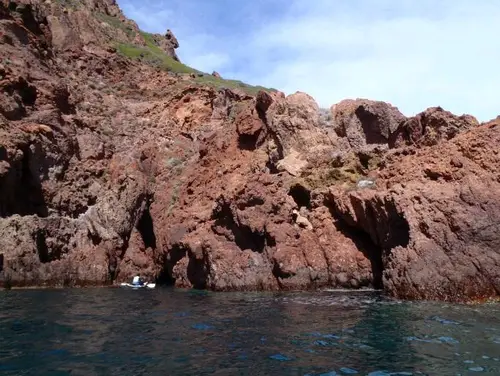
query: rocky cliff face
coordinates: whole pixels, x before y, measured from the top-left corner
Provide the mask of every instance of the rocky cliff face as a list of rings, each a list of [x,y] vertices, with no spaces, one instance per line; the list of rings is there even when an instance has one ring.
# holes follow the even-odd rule
[[[342,101],[325,113],[308,94],[297,93],[287,96],[275,91],[258,91],[242,84],[231,89],[231,82],[214,76],[205,76],[179,63],[175,53],[178,43],[170,30],[165,36],[142,33],[134,22],[126,19],[113,0],[63,1],[0,1],[0,227],[0,284],[4,286],[113,284],[139,273],[149,279],[178,286],[219,290],[304,289],[327,287],[379,287],[395,297],[459,301],[500,296],[500,154],[500,122],[480,124],[471,116],[456,116],[437,107],[408,119],[390,104],[362,99]]]

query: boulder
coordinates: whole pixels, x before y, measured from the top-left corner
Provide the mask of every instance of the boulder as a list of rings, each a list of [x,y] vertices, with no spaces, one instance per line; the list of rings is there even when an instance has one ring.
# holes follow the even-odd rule
[[[407,145],[413,145],[430,146],[435,145],[442,140],[450,140],[458,134],[468,130],[479,125],[477,119],[470,115],[457,116],[448,111],[443,110],[441,107],[432,107],[417,115],[408,119],[400,124],[398,128],[392,132],[389,142],[389,147],[399,147]]]
[[[361,99],[352,100],[348,99],[332,106],[331,111],[334,128],[339,137],[345,137],[348,141],[351,148],[355,150],[359,150],[374,145],[387,145],[389,141],[391,134],[397,130],[400,124],[407,119],[396,107],[384,102]]]

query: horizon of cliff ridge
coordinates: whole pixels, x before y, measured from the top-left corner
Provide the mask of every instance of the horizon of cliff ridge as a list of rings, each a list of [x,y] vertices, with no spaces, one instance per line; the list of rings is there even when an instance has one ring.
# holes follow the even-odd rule
[[[175,74],[186,75],[190,75],[193,82],[203,85],[207,85],[219,89],[239,89],[250,95],[256,95],[259,90],[276,92],[278,90],[274,88],[270,88],[258,85],[251,85],[236,79],[222,78],[215,72],[211,74],[204,72],[180,62],[167,54],[163,49],[159,47],[155,40],[155,34],[144,31],[139,28],[139,34],[145,40],[145,45],[141,45],[133,43],[115,42],[115,46],[118,53],[123,56]],[[132,26],[127,22],[117,17],[98,12],[95,14],[97,18],[114,28],[122,30],[132,39],[136,37],[136,32]],[[72,2],[75,0],[56,0],[65,6],[77,6]]]

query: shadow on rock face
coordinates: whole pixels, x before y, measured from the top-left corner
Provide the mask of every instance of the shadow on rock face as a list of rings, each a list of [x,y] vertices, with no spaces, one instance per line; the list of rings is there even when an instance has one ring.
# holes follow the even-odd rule
[[[11,167],[9,172],[2,177],[2,181],[0,187],[0,217],[5,217],[16,214],[23,216],[30,215],[37,215],[40,217],[48,217],[48,209],[43,194],[42,186],[38,173],[35,169],[41,161],[38,161],[35,154],[31,152],[29,146],[23,149],[23,157],[19,162],[11,161]],[[1,154],[0,159],[4,159]]]
[[[373,279],[372,284],[375,289],[383,289],[383,270],[384,270],[382,258],[382,249],[372,242],[369,235],[361,230],[350,226],[341,220],[337,220],[335,225],[338,231],[339,231],[345,236],[353,241],[356,246],[370,262],[371,266]]]
[[[299,184],[295,184],[297,185],[292,186],[289,191],[289,195],[292,197],[299,208],[304,207],[308,208],[309,210],[311,207],[311,195],[310,191],[306,188]]]
[[[47,263],[51,261],[52,261],[49,252],[46,242],[46,235],[44,230],[41,230],[37,232],[36,237],[36,244],[38,256],[41,263]]]
[[[24,26],[33,33],[37,35],[42,35],[43,33],[42,29],[40,28],[40,24],[46,23],[46,21],[40,19],[40,20],[35,19],[35,15],[36,13],[33,8],[31,4],[18,4],[12,0],[9,4],[9,9],[11,12],[15,12],[20,15]]]
[[[240,149],[252,151],[256,149],[259,137],[260,132],[256,132],[255,134],[240,134],[238,138],[238,145]]]
[[[149,248],[156,249],[156,236],[154,231],[153,222],[149,209],[145,209],[137,225],[137,229],[139,232],[143,241],[145,248]]]
[[[325,203],[336,222],[337,229],[354,242],[358,248],[367,258],[371,262],[374,288],[383,288],[383,280],[384,264],[391,252],[396,247],[407,247],[410,240],[410,229],[407,221],[402,214],[398,212],[394,201],[390,200],[369,202],[365,203],[351,196],[350,202],[353,206],[345,205],[339,205],[335,198],[326,201]]]
[[[160,285],[171,286],[175,285],[175,279],[173,276],[173,270],[176,264],[187,255],[187,249],[180,245],[174,245],[167,255],[164,256],[163,265],[162,269],[158,275],[156,282]]]
[[[179,244],[175,244],[164,258],[163,267],[158,276],[156,282],[161,285],[168,286],[190,287],[196,289],[207,289],[207,284],[209,271],[205,257],[199,257],[187,246]],[[184,270],[180,274],[178,270]]]
[[[207,287],[208,271],[204,260],[199,260],[193,257],[190,257],[187,269],[187,275],[190,282],[195,289],[206,289]]]
[[[241,250],[249,249],[258,253],[262,253],[266,245],[266,234],[264,233],[254,232],[247,226],[237,223],[237,219],[235,219],[228,202],[224,202],[219,204],[218,208],[213,212],[213,219],[215,219],[214,227],[217,233],[222,232],[216,229],[226,229],[230,231],[232,239]]]

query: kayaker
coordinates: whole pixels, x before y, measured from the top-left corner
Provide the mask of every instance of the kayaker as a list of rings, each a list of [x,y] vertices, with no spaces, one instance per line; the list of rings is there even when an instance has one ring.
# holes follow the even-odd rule
[[[139,275],[135,275],[137,276],[134,276],[132,283],[133,285],[140,286],[144,283],[143,282]]]

